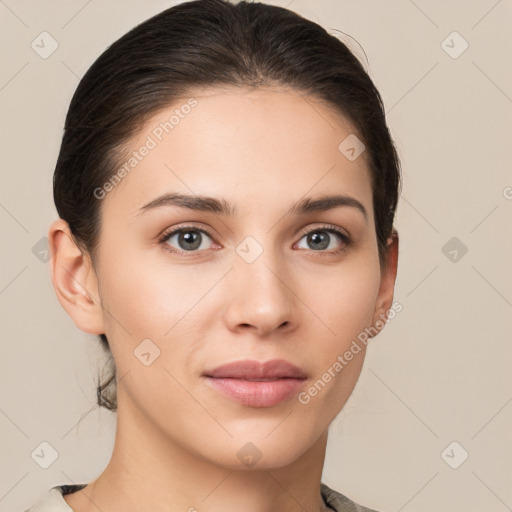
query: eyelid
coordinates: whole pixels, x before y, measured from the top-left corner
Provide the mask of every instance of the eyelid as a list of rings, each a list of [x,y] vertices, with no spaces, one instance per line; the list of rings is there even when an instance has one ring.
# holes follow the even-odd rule
[[[331,224],[320,223],[317,225],[312,227],[310,226],[306,228],[300,232],[300,236],[303,236],[315,231],[327,231],[331,230],[335,232],[346,239],[348,243],[351,238],[347,231],[342,228],[338,226]]]

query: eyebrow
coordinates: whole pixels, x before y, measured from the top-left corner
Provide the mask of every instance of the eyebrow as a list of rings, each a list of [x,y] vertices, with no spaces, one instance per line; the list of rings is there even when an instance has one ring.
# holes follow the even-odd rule
[[[236,206],[229,203],[225,200],[212,197],[197,195],[191,195],[179,193],[166,193],[149,202],[140,208],[139,214],[149,210],[165,206],[176,206],[196,211],[209,212],[226,216],[232,216],[236,214]],[[309,197],[301,200],[292,206],[287,213],[287,215],[302,215],[313,212],[320,212],[329,210],[340,207],[349,207],[354,208],[361,212],[365,218],[366,223],[368,220],[368,214],[363,204],[353,197],[345,195],[327,195],[316,198]]]

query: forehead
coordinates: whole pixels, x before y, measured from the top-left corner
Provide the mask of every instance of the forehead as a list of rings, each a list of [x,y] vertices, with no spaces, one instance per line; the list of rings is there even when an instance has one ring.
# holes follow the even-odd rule
[[[371,204],[371,179],[367,163],[367,152],[363,151],[359,157],[351,160],[344,151],[347,142],[358,136],[351,123],[335,109],[313,97],[288,88],[256,88],[217,87],[189,90],[187,94],[153,116],[127,144],[128,149],[119,162],[128,171],[107,198],[106,203],[134,210],[146,202],[166,192],[181,192],[221,197],[243,209],[261,208],[262,204],[291,204],[305,195],[323,195],[337,192],[355,196],[366,205],[369,215],[373,214]]]

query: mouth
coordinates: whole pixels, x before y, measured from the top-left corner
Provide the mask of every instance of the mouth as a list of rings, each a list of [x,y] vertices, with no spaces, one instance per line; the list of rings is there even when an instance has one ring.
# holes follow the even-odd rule
[[[276,359],[262,363],[255,360],[247,360],[237,361],[220,366],[212,370],[204,372],[204,376],[216,378],[231,378],[258,381],[274,380],[286,378],[301,379],[307,378],[306,373],[299,367],[283,359]]]
[[[307,378],[306,372],[282,359],[260,363],[256,361],[247,360],[227,364],[206,372],[202,375],[210,386],[231,400],[243,405],[251,407],[272,407],[289,400],[298,393]]]

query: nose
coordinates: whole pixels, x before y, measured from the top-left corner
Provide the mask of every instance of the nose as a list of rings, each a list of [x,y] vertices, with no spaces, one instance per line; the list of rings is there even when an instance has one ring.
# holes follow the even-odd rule
[[[225,320],[231,331],[252,331],[259,336],[266,336],[277,330],[283,332],[295,329],[298,321],[297,298],[293,291],[294,287],[290,273],[285,270],[283,262],[279,263],[275,257],[264,257],[265,251],[256,261],[249,263],[241,259],[236,262],[233,269],[227,276],[228,282],[227,294],[228,298],[228,304],[226,309]]]

